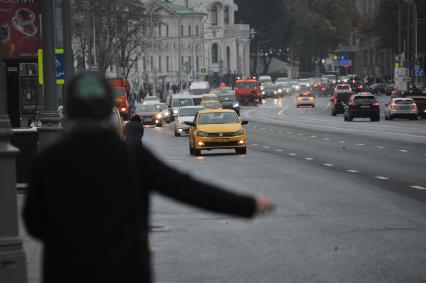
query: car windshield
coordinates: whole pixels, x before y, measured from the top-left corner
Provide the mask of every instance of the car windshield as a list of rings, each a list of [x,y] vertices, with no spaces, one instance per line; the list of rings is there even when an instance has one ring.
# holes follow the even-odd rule
[[[191,89],[190,91],[191,95],[202,95],[207,93],[210,91],[207,89]]]
[[[180,113],[179,111],[179,115],[180,117],[195,116],[197,112],[203,109],[204,108],[198,108],[200,107],[195,108],[195,107],[193,108],[181,108]]]
[[[236,101],[236,99],[235,95],[220,95],[222,96],[218,96],[219,103],[220,102],[235,101]]]
[[[138,105],[136,108],[136,112],[158,112],[160,110],[160,106],[158,105]]]
[[[252,88],[256,87],[257,83],[255,82],[249,82],[241,83],[242,82],[236,84],[236,88],[246,89],[251,88]]]
[[[268,90],[275,90],[279,87],[276,85],[265,85],[265,89]]]
[[[213,112],[209,113],[203,113],[199,115],[198,124],[202,125],[211,124],[234,124],[239,123],[239,120],[235,112]]]
[[[193,106],[194,104],[193,100],[189,98],[185,98],[180,99],[173,99],[172,102],[172,107],[180,107],[189,106]]]
[[[394,103],[397,104],[413,104],[414,102],[413,100],[409,99],[406,99],[402,100],[394,100]]]
[[[206,108],[221,108],[221,104],[217,101],[204,101],[206,102],[202,102],[202,106],[204,106]]]
[[[339,90],[346,90],[350,89],[350,86],[348,85],[338,85],[336,88]]]
[[[354,101],[362,103],[367,102],[371,102],[375,101],[375,97],[373,96],[356,96],[355,98],[354,96]]]

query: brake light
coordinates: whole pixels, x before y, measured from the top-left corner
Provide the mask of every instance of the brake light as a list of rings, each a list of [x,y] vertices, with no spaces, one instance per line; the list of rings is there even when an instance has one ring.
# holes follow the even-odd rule
[[[360,85],[359,84],[358,89],[362,89],[363,87],[364,86]]]
[[[373,106],[378,107],[379,107],[379,103],[378,102],[374,102],[373,105]]]
[[[397,107],[395,103],[392,103],[390,106],[391,109],[396,109]]]

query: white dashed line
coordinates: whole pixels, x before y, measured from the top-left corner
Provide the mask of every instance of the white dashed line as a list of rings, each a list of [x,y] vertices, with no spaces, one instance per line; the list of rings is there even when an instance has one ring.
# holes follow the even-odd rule
[[[322,165],[329,167],[334,167],[334,165],[329,163],[326,163]]]
[[[276,131],[279,133],[280,133],[284,132],[281,130]]]
[[[287,132],[287,134],[293,134],[293,132]]]
[[[385,180],[389,180],[389,178],[382,176],[375,176],[376,179]]]
[[[323,138],[323,140],[328,141],[332,140],[329,138]]]
[[[297,134],[300,136],[304,136],[305,135],[301,133]]]
[[[407,153],[408,151],[409,150],[404,150],[402,149],[398,151],[401,151],[399,152]]]
[[[416,189],[421,190],[426,190],[426,187],[418,186],[412,186],[410,187]]]
[[[355,144],[358,146],[364,146],[366,144]]]
[[[344,141],[340,141],[337,143],[343,144],[347,142]]]
[[[261,128],[261,130],[265,130],[265,128]]]
[[[279,149],[275,151],[279,152],[283,152],[285,150]]]
[[[359,171],[355,170],[346,170],[347,172],[352,173],[359,173]]]
[[[255,125],[251,126],[254,128],[257,128],[257,126]]]
[[[385,147],[381,146],[376,146],[376,148],[381,149],[385,149]]]
[[[305,159],[305,160],[312,161],[315,159],[308,157],[306,158]]]
[[[258,146],[260,144],[251,144],[254,146]]]
[[[289,153],[290,156],[296,156],[298,154],[293,153]]]
[[[269,149],[271,147],[267,146],[264,146],[264,149]]]
[[[316,136],[309,136],[312,138],[316,138]]]

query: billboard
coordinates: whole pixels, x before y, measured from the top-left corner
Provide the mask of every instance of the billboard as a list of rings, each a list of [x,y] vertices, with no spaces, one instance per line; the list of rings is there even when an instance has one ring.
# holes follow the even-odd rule
[[[40,38],[41,30],[40,24],[41,0],[0,0],[0,28],[6,31],[6,38],[2,40],[3,49],[4,53],[3,54],[5,59],[37,59],[37,50],[40,46],[41,42]]]

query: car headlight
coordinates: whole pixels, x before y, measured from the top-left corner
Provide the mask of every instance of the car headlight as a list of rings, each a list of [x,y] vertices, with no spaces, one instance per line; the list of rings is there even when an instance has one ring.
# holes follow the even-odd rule
[[[278,93],[282,93],[282,89],[278,89]]]
[[[274,91],[274,94],[277,94],[277,91]]]
[[[177,114],[178,112],[178,110],[176,109],[172,111],[174,112],[172,113]]]
[[[161,119],[162,117],[162,115],[161,114],[157,114],[156,117],[157,119]]]
[[[202,137],[207,137],[208,135],[208,133],[202,131],[198,131],[197,134],[197,136]]]
[[[169,112],[167,111],[166,113],[166,111],[162,113],[162,115],[167,116],[169,116]]]
[[[238,131],[234,132],[235,137],[236,136],[240,136],[244,134],[242,133],[244,133],[242,129],[241,129]]]
[[[239,107],[239,103],[234,103],[233,106],[235,108]]]
[[[262,94],[265,95],[267,93],[264,91],[262,91]]]

